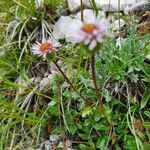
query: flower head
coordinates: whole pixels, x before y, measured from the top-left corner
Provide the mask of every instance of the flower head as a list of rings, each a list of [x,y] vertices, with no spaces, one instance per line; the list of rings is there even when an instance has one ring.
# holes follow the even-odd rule
[[[58,50],[57,48],[61,45],[54,39],[50,38],[48,40],[44,40],[40,43],[36,41],[36,43],[32,46],[31,51],[32,49],[33,54],[38,55],[40,57],[41,56],[45,57],[47,55],[45,54],[52,53]]]
[[[60,28],[59,26],[60,32],[61,32],[66,34],[66,38],[65,36],[67,42],[71,42],[76,43],[82,42],[86,45],[88,45],[89,50],[93,50],[97,45],[98,43],[102,43],[103,42],[103,38],[108,35],[107,31],[108,27],[108,21],[105,19],[101,19],[100,16],[97,16],[97,18],[93,12],[94,11],[89,11],[84,17],[84,21],[80,21],[82,20],[77,16],[78,17],[74,19],[66,17],[61,18],[62,23],[64,19],[64,23],[62,25],[60,22]],[[58,27],[58,24],[57,25]]]

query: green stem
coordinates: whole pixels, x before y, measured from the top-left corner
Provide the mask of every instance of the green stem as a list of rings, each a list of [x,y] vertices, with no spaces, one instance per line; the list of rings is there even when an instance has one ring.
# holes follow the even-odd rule
[[[81,8],[80,6],[81,14],[81,20],[82,22],[84,18],[83,17],[83,0],[80,0],[80,4]]]
[[[63,71],[57,63],[58,62],[53,61],[55,62],[53,62],[58,69],[61,73],[66,81],[69,83],[72,88],[82,99],[86,101],[86,100],[77,90],[70,81]]]

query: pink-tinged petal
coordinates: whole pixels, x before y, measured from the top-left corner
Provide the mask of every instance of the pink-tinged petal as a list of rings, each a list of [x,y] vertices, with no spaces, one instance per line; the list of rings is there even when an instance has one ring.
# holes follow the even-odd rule
[[[41,45],[41,42],[40,44],[37,40],[35,45]]]
[[[93,36],[92,34],[86,34],[86,38],[92,40]]]
[[[35,55],[40,56],[38,57],[42,56],[45,57],[47,53],[51,53],[58,50],[57,48],[61,45],[54,39],[52,38],[47,39],[49,40],[44,39],[46,40],[42,40],[44,41],[40,43],[36,41],[36,44],[33,44],[32,48],[31,49],[32,53]]]
[[[84,21],[82,23],[81,20],[81,12],[76,15],[74,19],[69,17],[61,17],[61,22],[62,23],[56,22],[60,24],[59,27],[59,32],[64,34],[64,38],[65,38],[67,42],[77,43],[82,42],[84,42],[85,45],[88,45],[89,43],[89,50],[93,50],[96,46],[98,42],[99,43],[103,42],[103,39],[106,35],[107,37],[108,21],[105,19],[101,19],[98,17],[96,17],[95,13],[91,10],[86,12],[89,12],[87,13],[83,12],[84,17]]]
[[[98,29],[94,29],[96,30],[93,30],[92,34],[95,36],[97,36],[99,34],[99,30]]]

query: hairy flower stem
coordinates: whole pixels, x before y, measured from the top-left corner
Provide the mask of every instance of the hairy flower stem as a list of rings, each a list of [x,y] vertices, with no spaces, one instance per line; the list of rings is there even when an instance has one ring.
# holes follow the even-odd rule
[[[96,76],[95,67],[95,54],[92,54],[91,59],[91,69],[93,81],[96,93],[97,99],[99,100],[99,104],[102,111],[103,109],[103,104],[100,92],[98,91],[100,90],[97,84]]]
[[[53,61],[53,62],[58,69],[61,73],[66,81],[69,83],[72,88],[82,99],[86,101],[86,100],[77,90],[68,78],[60,67],[57,63],[58,62]]]
[[[92,54],[91,59],[91,71],[94,85],[97,98],[99,100],[99,104],[101,111],[106,119],[107,119],[107,121],[111,126],[112,124],[109,120],[107,114],[105,112],[102,100],[101,93],[99,92],[101,92],[97,84],[96,76],[95,65],[95,54],[96,53]]]

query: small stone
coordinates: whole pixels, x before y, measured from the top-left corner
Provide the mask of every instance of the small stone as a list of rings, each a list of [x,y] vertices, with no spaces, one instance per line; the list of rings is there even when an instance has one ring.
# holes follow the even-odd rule
[[[72,144],[70,140],[68,140],[65,142],[65,146],[66,148],[70,148]]]
[[[52,32],[53,38],[54,36],[56,40],[57,38],[57,40],[65,38],[66,35],[63,33],[67,31],[67,28],[64,29],[64,27],[62,31],[62,27],[64,26],[64,23],[65,25],[67,21],[68,23],[68,19],[71,23],[72,19],[68,16],[61,16],[57,21],[53,27],[53,34]]]
[[[60,142],[57,147],[60,148],[64,149],[62,148],[64,148],[64,143],[62,142]]]
[[[51,143],[52,142],[59,143],[57,142],[61,139],[60,138],[59,136],[54,134],[55,135],[50,135],[49,140],[50,138]]]
[[[8,34],[11,38],[12,39],[16,36],[17,32],[18,31],[14,30],[19,24],[20,23],[16,20],[11,20],[13,21],[10,21],[7,27],[7,36]]]
[[[80,7],[80,3],[81,4],[80,0],[67,0],[69,10],[72,12],[73,12],[77,11]]]
[[[44,141],[40,146],[39,150],[44,150],[42,149],[47,150],[52,150],[52,145],[50,141],[48,140],[46,141]]]
[[[118,30],[123,27],[124,27],[125,23],[126,22],[122,19],[117,19],[119,20],[115,20],[113,24],[113,29],[114,31]]]
[[[38,86],[40,91],[46,86],[50,83],[49,82],[53,77],[52,73],[51,75],[50,73],[48,76],[43,78],[39,83]]]

